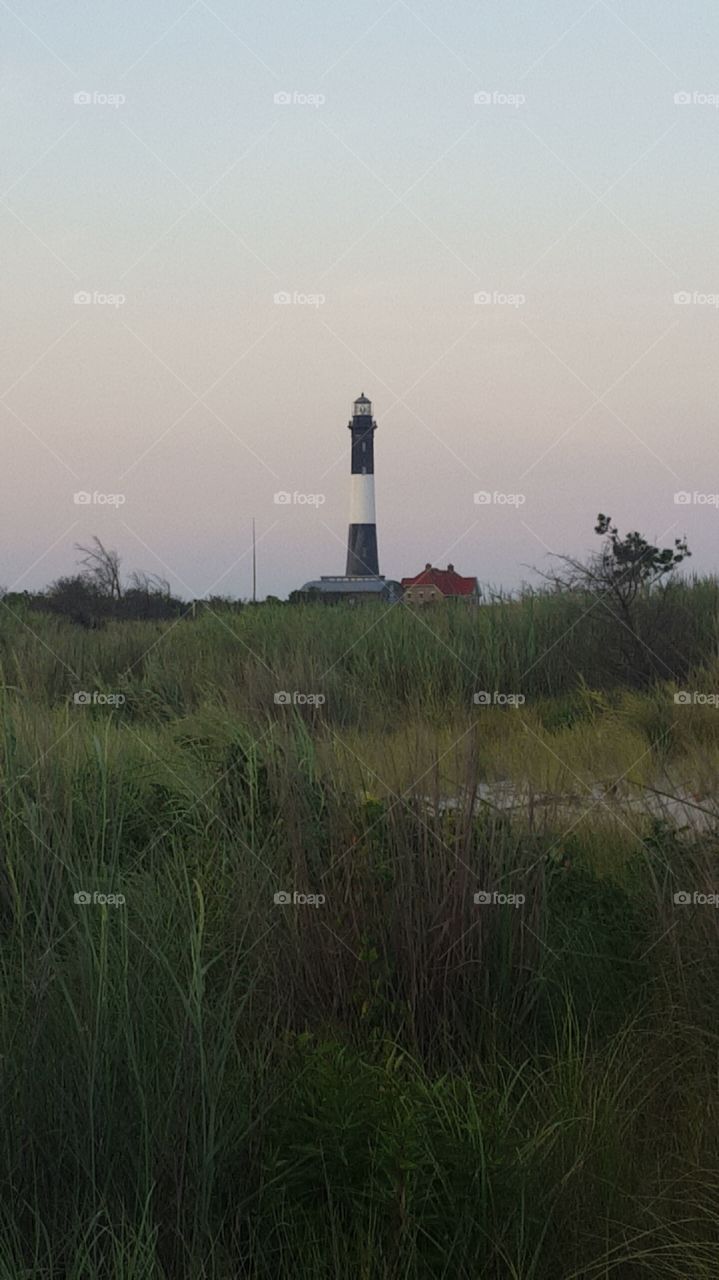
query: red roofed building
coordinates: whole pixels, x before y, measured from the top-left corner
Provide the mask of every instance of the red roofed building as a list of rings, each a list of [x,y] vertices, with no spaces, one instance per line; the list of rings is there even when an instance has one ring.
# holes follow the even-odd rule
[[[463,599],[471,603],[477,603],[479,599],[479,590],[477,577],[464,577],[456,572],[453,565],[449,564],[446,569],[435,568],[428,563],[423,571],[414,577],[408,577],[401,580],[404,602],[412,604],[425,604],[446,599]]]

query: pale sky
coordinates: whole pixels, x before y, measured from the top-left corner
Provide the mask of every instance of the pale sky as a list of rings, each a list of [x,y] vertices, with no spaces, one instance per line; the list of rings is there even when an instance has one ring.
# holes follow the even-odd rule
[[[0,418],[3,428],[1,584],[17,589],[38,587],[75,567],[74,543],[96,534],[122,554],[124,568],[160,572],[181,595],[249,594],[251,519],[257,518],[259,592],[284,595],[310,577],[343,572],[349,503],[349,412],[362,389],[373,400],[380,568],[391,578],[417,573],[428,560],[509,588],[527,578],[549,549],[584,554],[598,510],[665,543],[686,532],[697,571],[717,571],[719,532],[717,445],[719,302],[717,141],[719,137],[719,12],[715,0],[532,1],[279,0],[274,5],[174,0],[0,0],[0,229],[3,265]],[[278,491],[301,497],[278,505]]]

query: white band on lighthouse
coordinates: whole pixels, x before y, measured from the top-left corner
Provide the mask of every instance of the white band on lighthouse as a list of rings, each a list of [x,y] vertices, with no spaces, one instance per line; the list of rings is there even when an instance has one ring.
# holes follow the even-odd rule
[[[374,489],[374,475],[366,474],[352,474],[351,479],[350,525],[376,524]]]

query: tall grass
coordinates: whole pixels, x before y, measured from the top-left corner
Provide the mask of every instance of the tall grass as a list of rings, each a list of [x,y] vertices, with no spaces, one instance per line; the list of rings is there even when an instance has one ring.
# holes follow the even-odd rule
[[[210,697],[246,714],[267,711],[277,690],[319,692],[326,697],[326,712],[336,724],[380,723],[409,711],[445,720],[448,711],[469,706],[476,691],[518,692],[530,700],[570,693],[582,684],[601,691],[630,684],[637,674],[624,667],[624,627],[607,613],[603,603],[580,595],[528,595],[477,609],[451,606],[418,610],[401,606],[369,605],[360,609],[270,605],[167,623],[110,623],[102,632],[88,632],[43,614],[4,610],[0,638],[0,681],[45,706],[59,703],[78,688],[118,688],[128,696],[128,712],[145,719],[153,713],[174,716],[198,707]],[[719,585],[714,578],[675,583],[637,602],[637,631],[656,679],[680,680],[692,669],[717,656]]]
[[[434,639],[409,614],[275,608],[161,628],[131,623],[88,635],[37,617],[8,621],[0,640],[3,686],[0,702],[0,1277],[40,1280],[335,1277],[710,1280],[719,1264],[716,1005],[718,912],[709,905],[675,906],[677,889],[709,893],[719,887],[716,838],[641,818],[635,823],[526,823],[473,803],[479,782],[490,776],[527,776],[538,790],[602,776],[711,759],[718,748],[711,707],[674,707],[671,684],[645,693],[618,689],[611,669],[557,666],[557,687],[538,673],[522,712],[472,707],[473,687],[511,689],[533,628],[535,653],[568,621],[567,603],[541,600],[491,611],[427,615]],[[687,633],[710,687],[713,595],[701,583],[681,606],[697,610]],[[128,701],[117,710],[68,701],[77,689],[122,690]],[[273,689],[325,690],[322,707],[275,705]],[[123,896],[121,906],[75,903],[78,891]],[[477,891],[522,895],[522,904],[475,904]],[[274,905],[279,890],[325,898],[321,904]],[[463,660],[438,657],[449,640]]]

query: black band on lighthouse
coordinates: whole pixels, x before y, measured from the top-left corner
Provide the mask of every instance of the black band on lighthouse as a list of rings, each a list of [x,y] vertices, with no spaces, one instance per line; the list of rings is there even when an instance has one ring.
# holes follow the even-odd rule
[[[346,576],[379,576],[376,524],[353,524],[349,526],[346,571]]]

